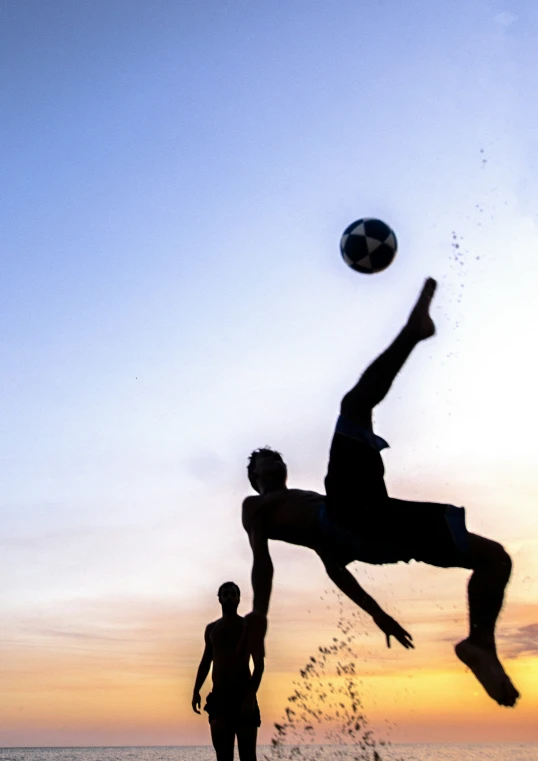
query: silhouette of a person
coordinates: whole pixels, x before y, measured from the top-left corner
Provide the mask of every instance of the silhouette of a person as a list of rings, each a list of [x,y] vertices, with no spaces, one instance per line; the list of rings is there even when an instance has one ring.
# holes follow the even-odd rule
[[[269,538],[309,547],[319,555],[331,580],[354,602],[368,613],[386,636],[388,647],[392,635],[406,648],[413,647],[411,636],[366,593],[346,567],[353,559],[373,564],[394,563],[413,559],[441,567],[459,567],[473,570],[468,587],[470,635],[455,647],[457,657],[469,667],[491,697],[500,705],[514,706],[519,695],[498,659],[495,640],[495,627],[511,572],[511,559],[501,544],[466,531],[464,508],[441,504],[407,501],[389,498],[384,481],[384,467],[380,451],[389,445],[373,432],[372,409],[385,397],[398,373],[417,344],[435,334],[435,327],[428,311],[437,283],[428,278],[404,327],[388,349],[369,366],[356,384],[343,398],[331,447],[327,474],[325,480],[326,496],[286,486],[287,468],[280,454],[268,448],[253,451],[248,467],[249,481],[259,495],[247,497],[243,504],[243,525],[248,534],[253,553],[252,583],[254,592],[253,611],[245,617],[248,641],[252,644],[264,641],[272,584],[273,568],[268,546]]]
[[[241,598],[239,587],[233,582],[226,582],[218,589],[218,598],[222,608],[222,617],[207,626],[205,632],[205,646],[199,666],[193,691],[192,706],[194,711],[199,714],[201,705],[200,691],[212,667],[212,691],[208,694],[204,710],[208,712],[212,740],[218,761],[233,761],[236,736],[240,761],[256,761],[256,748],[257,730],[261,723],[256,695],[264,670],[263,650],[258,647],[253,659],[254,670],[250,672],[250,655],[244,635],[244,618],[236,613]]]

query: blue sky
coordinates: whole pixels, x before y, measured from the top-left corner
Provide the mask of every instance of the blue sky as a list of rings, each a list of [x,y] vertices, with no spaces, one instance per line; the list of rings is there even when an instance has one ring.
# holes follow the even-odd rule
[[[536,105],[537,8],[530,2],[373,3],[134,2],[21,2],[3,4],[0,13],[2,92],[2,262],[0,297],[3,309],[0,431],[2,604],[13,641],[18,642],[23,619],[54,609],[59,630],[73,606],[89,601],[175,600],[185,618],[207,598],[209,611],[222,578],[237,577],[248,595],[249,553],[239,520],[239,504],[248,490],[243,468],[250,449],[268,442],[285,452],[294,484],[320,488],[339,399],[365,365],[397,332],[425,275],[440,279],[435,308],[439,336],[417,352],[377,416],[379,430],[393,445],[386,458],[389,484],[397,496],[467,504],[472,528],[514,544],[529,579],[516,594],[531,600],[538,581],[531,556],[537,540],[534,356],[528,354],[536,333],[535,284],[538,275]],[[379,216],[395,228],[401,246],[388,271],[368,279],[349,271],[338,256],[338,241],[344,226],[360,216]],[[301,569],[302,553],[282,561]],[[297,575],[290,584],[299,591],[309,584]]]

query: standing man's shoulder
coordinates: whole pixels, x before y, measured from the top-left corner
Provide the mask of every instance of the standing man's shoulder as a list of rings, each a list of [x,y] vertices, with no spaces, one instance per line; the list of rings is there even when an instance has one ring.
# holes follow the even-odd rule
[[[212,633],[222,619],[220,618],[210,623],[206,626],[204,637],[207,642],[210,638]]]

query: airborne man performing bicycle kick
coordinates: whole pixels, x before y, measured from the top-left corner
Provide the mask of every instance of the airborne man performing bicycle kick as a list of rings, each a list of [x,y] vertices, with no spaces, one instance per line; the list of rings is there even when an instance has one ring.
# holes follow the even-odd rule
[[[247,497],[243,503],[243,521],[253,552],[252,580],[254,597],[252,612],[246,616],[247,637],[253,650],[263,647],[272,584],[273,568],[268,546],[268,539],[279,540],[313,549],[324,563],[328,575],[344,594],[369,614],[386,636],[388,646],[392,636],[406,648],[413,647],[412,637],[366,593],[345,566],[355,560],[373,564],[408,562],[412,559],[443,568],[458,567],[472,570],[468,586],[469,636],[454,647],[457,657],[470,668],[487,693],[501,706],[514,706],[519,694],[501,665],[496,652],[495,627],[511,572],[511,560],[501,544],[469,532],[465,526],[465,508],[442,504],[399,500],[388,496],[384,480],[384,467],[380,451],[389,445],[373,432],[372,410],[384,399],[397,375],[416,345],[434,335],[435,329],[429,310],[437,283],[431,278],[426,281],[406,323],[391,345],[366,370],[357,383],[343,398],[330,451],[328,470],[325,480],[326,495],[286,487],[287,468],[280,454],[268,448],[253,451],[248,466],[249,481],[259,495]]]

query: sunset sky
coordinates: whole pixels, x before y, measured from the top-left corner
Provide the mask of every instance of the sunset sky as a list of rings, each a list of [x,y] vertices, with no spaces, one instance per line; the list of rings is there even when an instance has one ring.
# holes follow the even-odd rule
[[[419,347],[376,415],[376,431],[392,443],[384,458],[392,496],[466,505],[468,528],[502,542],[514,558],[514,572],[499,626],[499,651],[523,697],[514,711],[493,704],[453,654],[452,645],[466,633],[465,572],[412,564],[378,568],[356,563],[350,567],[369,592],[414,635],[416,650],[386,649],[383,636],[365,615],[356,623],[365,713],[381,735],[396,741],[538,741],[538,511],[536,365],[538,254],[537,68],[538,6],[533,1],[440,0],[432,2],[206,0],[202,3],[167,0],[19,0],[0,4],[2,119],[0,448],[0,746],[210,743],[207,720],[192,713],[190,702],[206,624],[220,614],[215,590],[230,578],[244,591],[240,613],[250,610],[250,549],[240,522],[240,502],[250,491],[244,467],[250,450],[268,443],[285,454],[292,486],[322,490],[330,439],[341,396],[398,331],[426,275],[440,280],[433,310],[438,336]],[[306,549],[272,543],[275,577],[264,681],[261,688],[262,741],[268,741],[301,666],[336,634],[338,603],[317,557]],[[350,271],[339,256],[338,240],[346,225],[361,216],[381,217],[395,229],[401,247],[389,270],[369,278]]]

